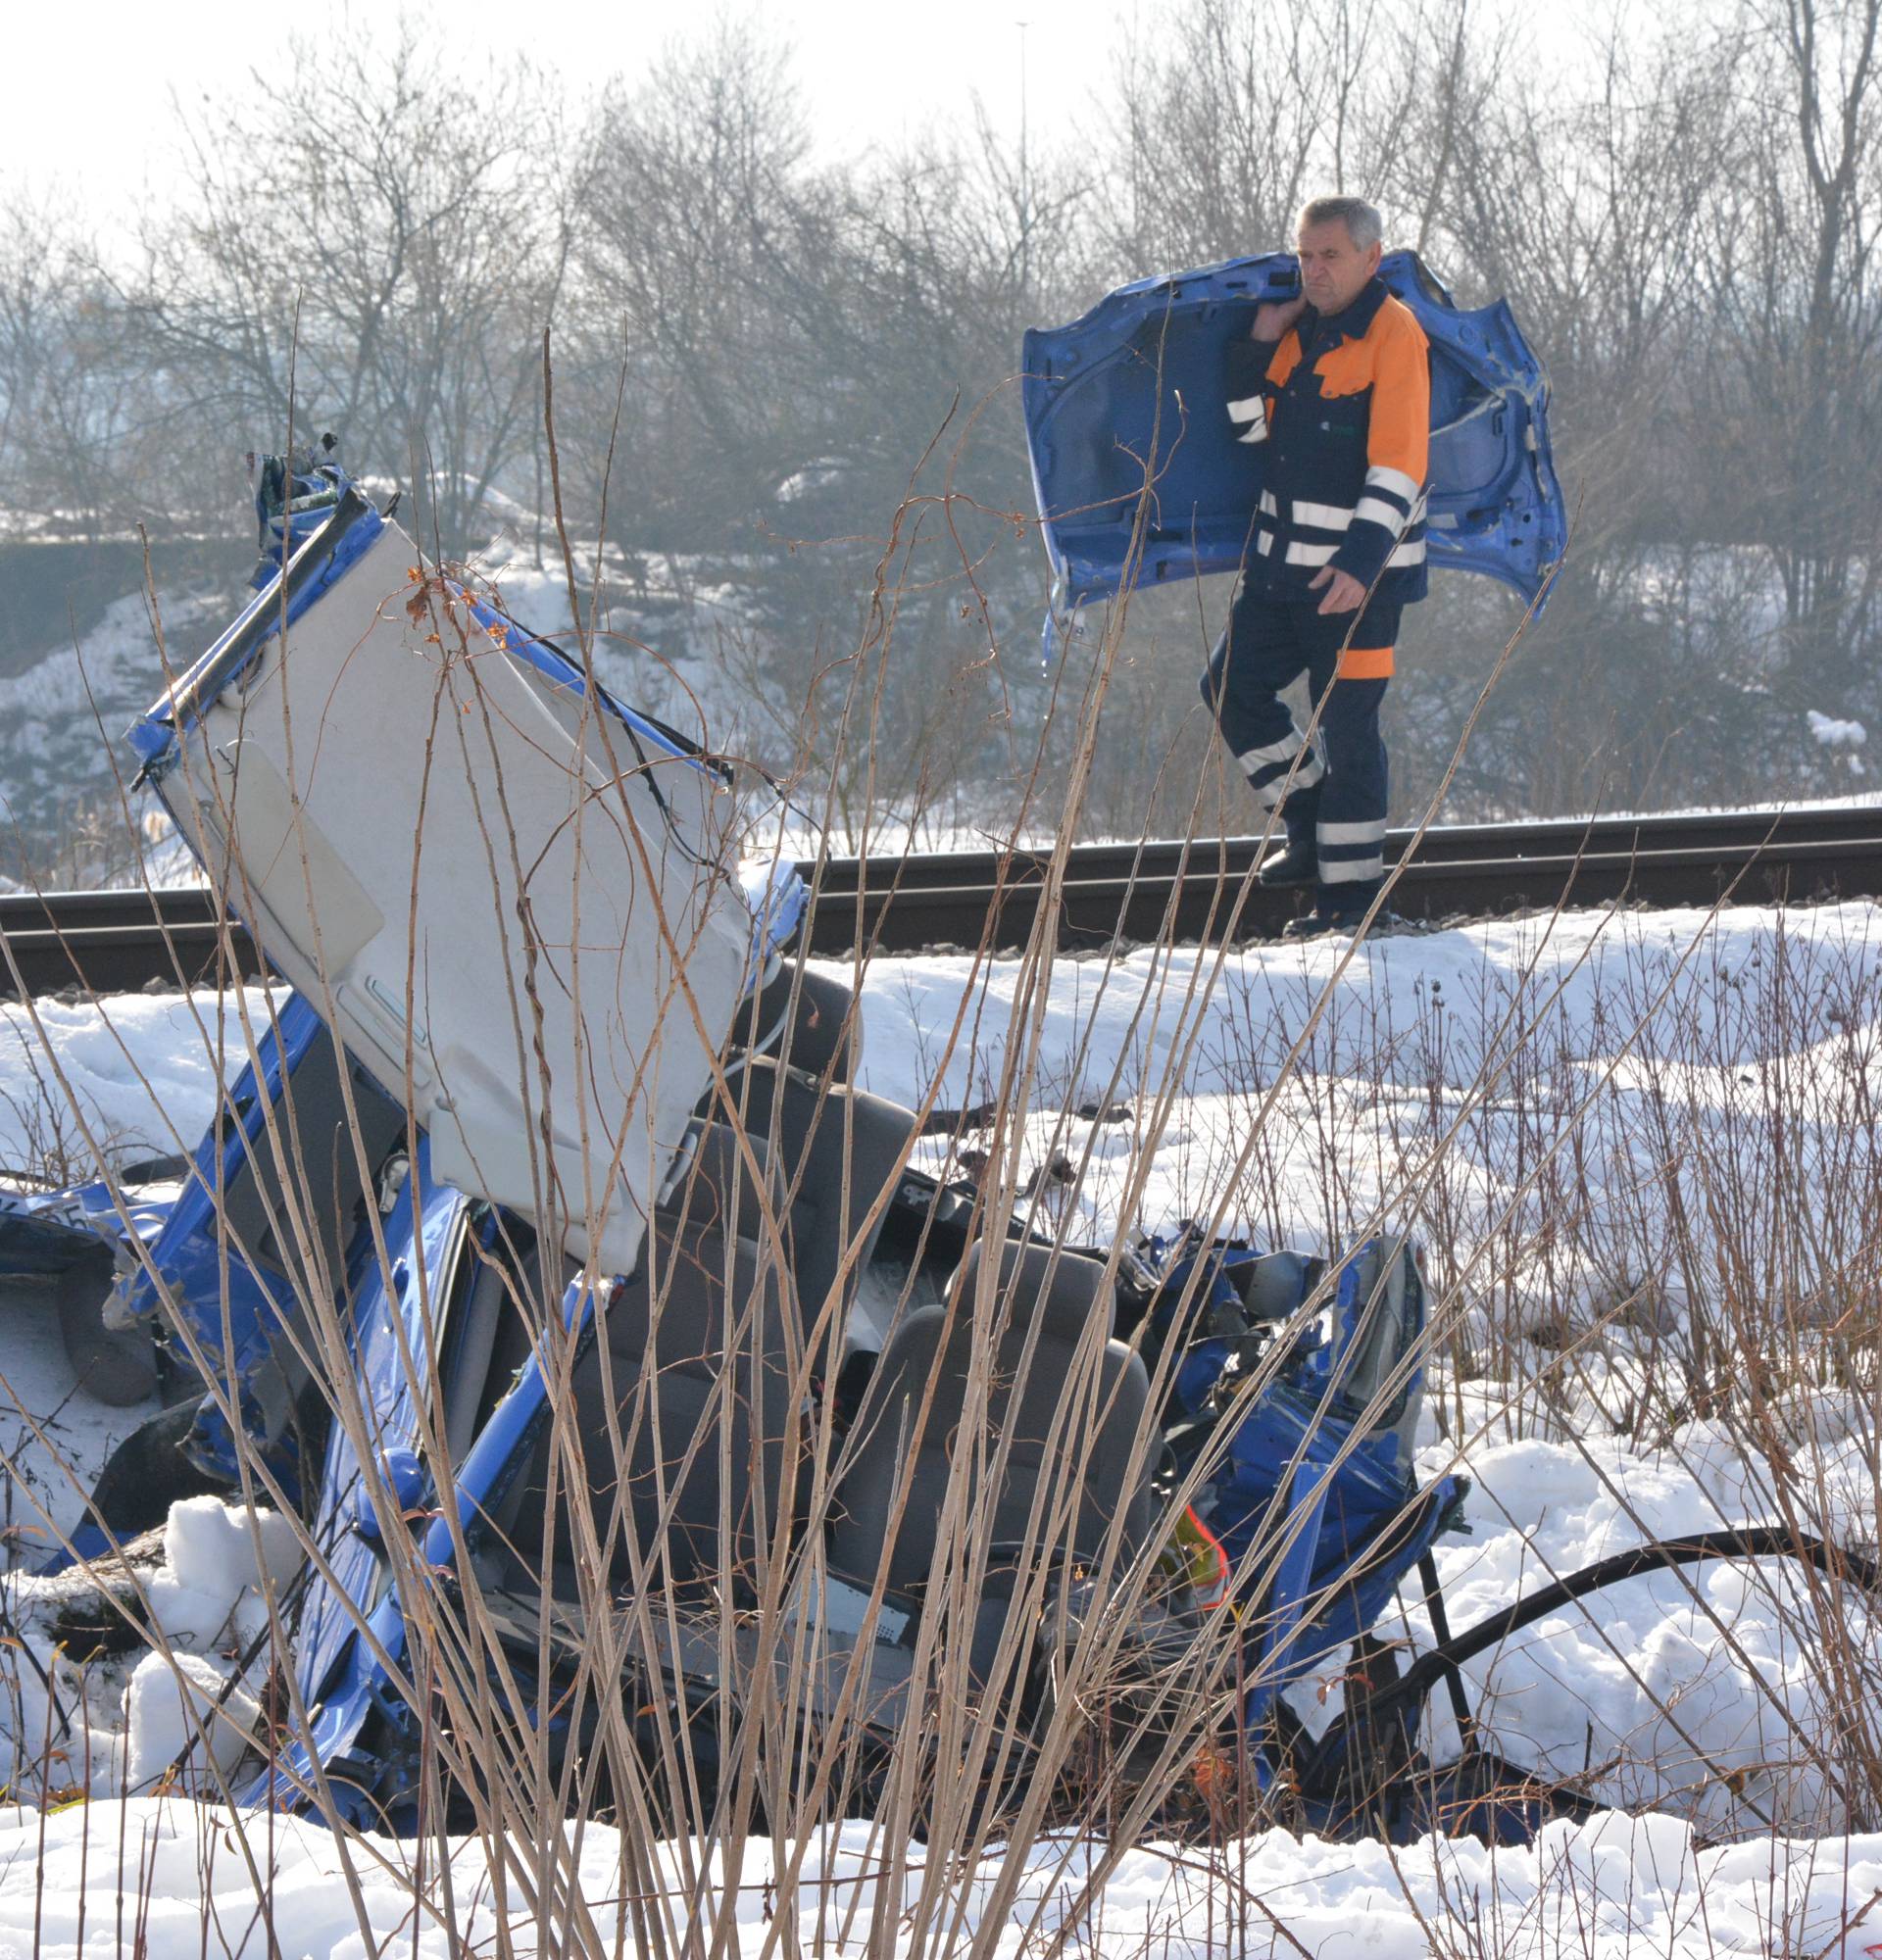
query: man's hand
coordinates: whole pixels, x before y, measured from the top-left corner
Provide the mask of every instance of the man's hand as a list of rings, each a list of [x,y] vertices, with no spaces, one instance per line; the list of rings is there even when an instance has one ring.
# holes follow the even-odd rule
[[[1263,303],[1257,307],[1250,338],[1257,342],[1278,342],[1301,315],[1307,303],[1304,295],[1289,301]]]
[[[1366,588],[1355,577],[1327,564],[1310,581],[1309,590],[1317,590],[1326,585],[1327,590],[1317,609],[1317,613],[1323,615],[1350,612],[1360,608],[1365,597]]]

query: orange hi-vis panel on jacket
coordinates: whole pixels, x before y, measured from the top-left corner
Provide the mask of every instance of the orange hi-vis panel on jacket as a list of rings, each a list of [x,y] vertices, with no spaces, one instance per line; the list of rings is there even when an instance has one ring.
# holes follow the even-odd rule
[[[1343,313],[1323,318],[1309,307],[1279,343],[1237,342],[1230,345],[1227,413],[1259,459],[1263,484],[1248,564],[1249,574],[1271,586],[1306,588],[1326,564],[1348,573],[1381,597],[1409,604],[1425,593],[1425,504],[1430,400],[1428,342],[1413,314],[1374,278]]]
[[[1385,679],[1391,677],[1395,669],[1395,647],[1347,647],[1340,656],[1337,667],[1338,677],[1345,679]]]

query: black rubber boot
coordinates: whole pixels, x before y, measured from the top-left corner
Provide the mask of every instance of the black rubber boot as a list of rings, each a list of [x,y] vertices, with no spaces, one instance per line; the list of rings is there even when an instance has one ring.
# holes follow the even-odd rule
[[[1321,899],[1312,912],[1288,921],[1283,928],[1283,938],[1299,941],[1332,935],[1350,935],[1356,933],[1364,921],[1372,899],[1369,895],[1359,903],[1345,903],[1329,906]],[[1387,909],[1380,909],[1366,929],[1368,938],[1386,934],[1405,924],[1401,917]]]
[[[1318,875],[1317,856],[1313,837],[1311,833],[1304,837],[1290,836],[1284,847],[1264,859],[1258,869],[1258,882],[1264,888],[1289,887],[1314,883]]]

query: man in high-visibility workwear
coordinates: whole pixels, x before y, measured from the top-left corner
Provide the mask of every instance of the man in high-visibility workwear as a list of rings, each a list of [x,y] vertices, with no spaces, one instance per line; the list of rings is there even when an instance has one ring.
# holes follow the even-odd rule
[[[1376,209],[1357,198],[1325,197],[1307,204],[1299,221],[1300,298],[1257,307],[1250,338],[1230,344],[1227,412],[1243,443],[1258,445],[1263,486],[1231,617],[1202,681],[1203,694],[1264,811],[1280,810],[1288,842],[1260,867],[1263,885],[1314,884],[1315,908],[1288,930],[1308,934],[1353,928],[1369,908],[1381,882],[1388,783],[1379,722],[1402,609],[1426,593],[1425,500],[1430,390],[1427,341],[1413,315],[1380,281],[1381,222]],[[1320,718],[1312,747],[1278,694],[1304,672]]]

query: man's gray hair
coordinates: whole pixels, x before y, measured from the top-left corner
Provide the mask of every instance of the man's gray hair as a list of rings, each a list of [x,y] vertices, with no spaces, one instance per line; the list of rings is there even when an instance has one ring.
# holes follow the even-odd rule
[[[1337,195],[1315,198],[1308,202],[1300,212],[1299,224],[1302,229],[1337,221],[1343,223],[1354,245],[1363,253],[1382,240],[1382,221],[1378,209],[1359,197]]]

